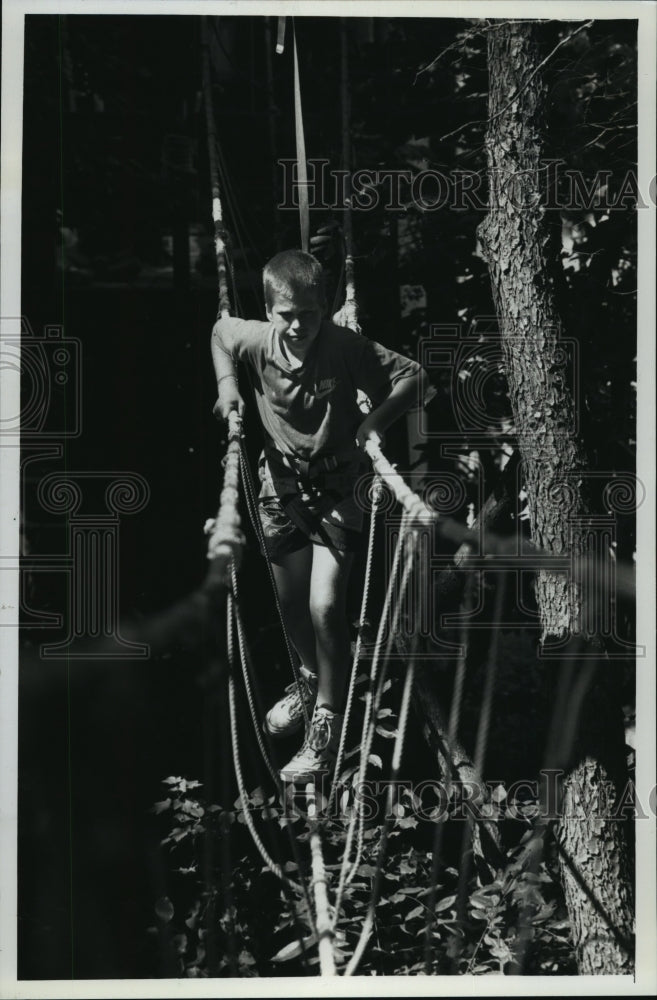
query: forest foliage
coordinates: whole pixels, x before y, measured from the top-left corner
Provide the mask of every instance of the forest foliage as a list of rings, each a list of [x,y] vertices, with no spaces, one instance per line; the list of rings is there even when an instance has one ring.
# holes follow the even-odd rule
[[[357,285],[363,332],[415,358],[437,330],[453,330],[454,364],[429,371],[438,391],[427,417],[431,435],[417,459],[460,480],[459,502],[449,513],[464,522],[473,517],[516,446],[487,268],[477,241],[477,227],[488,209],[485,152],[487,101],[486,37],[500,22],[453,19],[352,19],[349,26],[353,170],[380,171],[377,204],[354,215]],[[634,471],[636,394],[637,146],[636,24],[627,20],[578,23],[545,22],[542,27],[548,95],[546,125],[546,193],[550,223],[560,234],[560,307],[566,333],[576,346],[573,374],[581,433],[591,468],[611,476]],[[67,38],[59,50],[78,106],[65,125],[74,140],[66,177],[66,216],[58,220],[63,244],[58,266],[73,282],[131,281],[171,264],[168,238],[182,219],[200,233],[192,277],[209,282],[214,277],[196,27],[186,32],[179,63],[191,69],[185,86],[173,82],[165,56],[125,60],[126,37],[135,51],[148,27],[134,19],[109,18],[102,33],[93,18],[67,18]],[[535,869],[530,854],[536,799],[508,802],[503,784],[492,807],[502,832],[504,864],[481,858],[462,879],[455,845],[441,870],[434,908],[426,917],[433,848],[410,792],[399,800],[391,828],[375,934],[359,972],[369,974],[472,973],[481,975],[514,971],[521,923],[531,928],[524,971],[538,974],[574,972],[575,967],[555,857],[548,849]],[[200,781],[172,776],[166,779],[166,798],[155,806],[171,825],[163,833],[173,867],[170,895],[155,902],[152,936],[158,942],[163,970],[173,975],[279,975],[316,972],[316,952],[304,900],[285,898],[249,846],[242,819],[248,807],[284,848],[281,802],[261,788],[223,805],[204,800]],[[276,223],[266,116],[273,114],[279,158],[294,156],[290,52],[274,62],[273,95],[267,92],[262,18],[224,19],[215,26],[218,63],[215,102],[228,189],[226,203],[236,301],[253,313],[259,308],[258,268],[277,243],[296,244],[297,214],[281,210]],[[308,155],[341,166],[338,22],[297,18]],[[380,824],[367,829],[362,862],[346,896],[337,942],[338,960],[349,957],[369,903],[381,839]],[[631,563],[635,546],[633,516],[619,519],[615,557]],[[477,419],[469,426],[459,422],[455,401],[465,383],[476,386]],[[329,864],[336,864],[344,832],[338,820],[325,828]],[[144,128],[143,156],[123,156],[122,135]],[[312,210],[313,229],[343,220],[338,205]],[[339,302],[340,240],[324,250]],[[445,454],[436,431],[459,434],[459,447]],[[135,208],[129,228],[113,217],[112,204]],[[632,608],[621,606],[623,638],[633,639]],[[387,737],[381,733],[374,769],[388,764]],[[417,195],[432,190],[446,194],[438,205]],[[391,176],[401,178],[392,208],[388,196]],[[507,693],[520,704],[527,695],[510,682]],[[300,844],[309,832],[300,818],[293,829]],[[298,936],[306,938],[309,955],[299,954]],[[225,849],[236,862],[230,867],[218,857]],[[516,517],[523,522],[522,491]],[[632,683],[625,693],[631,711]]]

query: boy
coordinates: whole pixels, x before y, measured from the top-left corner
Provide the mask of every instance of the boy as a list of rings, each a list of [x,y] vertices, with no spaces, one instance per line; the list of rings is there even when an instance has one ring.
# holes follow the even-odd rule
[[[302,697],[311,722],[302,748],[280,772],[283,780],[304,780],[333,768],[339,744],[350,649],[346,608],[347,583],[364,516],[353,494],[357,479],[371,467],[362,447],[369,438],[379,441],[385,428],[422,398],[424,374],[419,365],[344,327],[325,321],[324,275],[318,260],[301,250],[279,252],[263,269],[267,322],[221,319],[213,326],[212,352],[218,388],[214,414],[225,420],[232,409],[244,412],[234,366],[241,359],[250,367],[266,444],[258,465],[261,483],[259,506],[268,559],[272,566],[286,629],[301,662],[301,683],[289,685],[285,696],[267,714],[265,725],[273,736],[285,736],[301,728],[305,719]],[[373,410],[364,419],[356,401],[359,388],[373,401]]]

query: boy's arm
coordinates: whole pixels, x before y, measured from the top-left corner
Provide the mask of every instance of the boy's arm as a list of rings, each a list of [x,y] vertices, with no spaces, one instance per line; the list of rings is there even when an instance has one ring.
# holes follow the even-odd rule
[[[236,409],[241,417],[244,410],[244,402],[239,392],[234,354],[234,325],[235,321],[230,318],[218,320],[213,327],[211,341],[212,358],[217,382],[218,397],[213,409],[213,414],[219,419],[227,420],[229,412]]]
[[[425,396],[426,386],[426,373],[421,369],[416,373],[400,379],[394,384],[389,394],[383,402],[368,414],[361,424],[357,432],[357,443],[362,448],[366,442],[374,435],[377,443],[381,443],[384,431],[398,418],[412,408],[419,405]]]

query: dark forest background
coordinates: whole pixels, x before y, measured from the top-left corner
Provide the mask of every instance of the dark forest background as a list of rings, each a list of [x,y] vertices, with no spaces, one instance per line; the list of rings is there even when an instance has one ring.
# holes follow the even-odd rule
[[[120,522],[119,608],[138,634],[139,623],[186,597],[206,573],[204,522],[216,509],[221,477],[222,434],[211,415],[215,394],[208,343],[217,303],[201,78],[201,29],[199,17],[27,16],[25,42],[22,277],[23,315],[35,338],[54,325],[80,342],[81,434],[71,439],[54,404],[39,431],[63,445],[58,458],[39,453],[39,433],[23,441],[23,538],[25,555],[58,555],[66,550],[66,519],[43,510],[36,486],[51,471],[133,471],[151,487],[147,507]],[[211,757],[225,760],[225,716],[208,714],[208,649],[187,635],[145,661],[42,660],[39,647],[64,635],[33,625],[32,614],[67,611],[64,574],[41,571],[26,577],[20,675],[19,756],[19,977],[38,979],[153,976],[163,973],[163,959],[145,929],[153,922],[153,901],[169,893],[170,871],[156,819],[148,812],[166,775],[200,775]],[[595,22],[550,60],[547,132],[552,156],[582,175],[591,202],[552,211],[562,235],[562,312],[579,354],[577,381],[581,430],[592,469],[633,472],[636,339],[636,240],[634,199],[624,186],[636,162],[635,21]],[[486,41],[474,22],[457,19],[349,19],[353,168],[483,173],[487,86]],[[229,290],[242,316],[262,316],[258,270],[277,248],[298,245],[298,214],[276,210],[282,176],[271,161],[295,157],[291,49],[276,57],[264,18],[214,18],[211,42],[215,102],[233,273]],[[379,207],[355,216],[357,281],[363,333],[414,358],[433,324],[465,329],[477,320],[483,343],[495,334],[488,273],[475,239],[482,210],[471,206],[424,211],[407,198],[401,210]],[[483,352],[464,359],[461,378],[480,378],[488,420],[473,430],[458,425],[453,402],[458,371],[439,368],[429,371],[438,392],[425,418],[432,434],[424,449],[411,448],[403,424],[390,435],[389,447],[404,469],[423,465],[457,475],[464,487],[454,516],[464,521],[490,489],[515,438],[502,371]],[[297,20],[308,156],[341,166],[339,20],[301,17]],[[245,613],[267,696],[286,684],[285,659],[263,566],[251,541],[243,573],[249,582]],[[629,563],[634,549],[634,521],[618,518],[617,557]],[[619,602],[619,631],[628,642],[633,636],[633,607]],[[330,208],[311,212],[312,231],[342,218]],[[335,285],[339,274],[339,240],[323,252]],[[545,24],[547,52],[563,37],[563,24]],[[409,759],[427,767],[419,738],[409,746]],[[444,451],[441,433],[460,433],[458,448]],[[88,483],[89,511],[103,499]],[[558,201],[566,206],[568,179],[561,177]],[[249,449],[257,450],[257,430],[248,425]],[[633,690],[630,672],[624,696],[631,709]],[[267,44],[270,52],[273,89],[268,86]]]

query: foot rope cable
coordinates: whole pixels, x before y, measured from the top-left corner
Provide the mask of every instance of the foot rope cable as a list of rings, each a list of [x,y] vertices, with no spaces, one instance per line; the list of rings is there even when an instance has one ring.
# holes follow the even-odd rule
[[[321,975],[335,975],[336,971],[333,947],[334,929],[330,914],[327,887],[328,880],[323,856],[320,823],[317,808],[315,784],[311,779],[306,786],[306,794],[310,832],[309,841],[312,869],[312,885],[315,895],[315,919]]]

